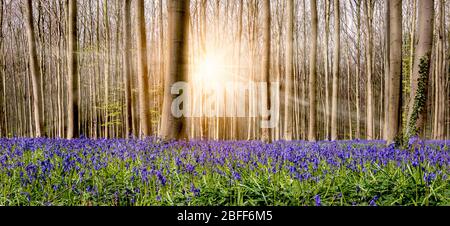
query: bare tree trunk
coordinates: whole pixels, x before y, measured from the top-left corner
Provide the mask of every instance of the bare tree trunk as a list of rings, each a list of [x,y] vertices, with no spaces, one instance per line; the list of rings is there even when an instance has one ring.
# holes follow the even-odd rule
[[[401,92],[402,70],[402,0],[394,0],[388,2],[389,10],[389,20],[387,21],[390,25],[390,31],[389,35],[390,45],[389,57],[390,61],[389,86],[385,88],[389,89],[388,119],[386,117],[385,128],[387,133],[386,138],[388,144],[392,143],[399,134],[401,125],[400,115],[401,109]]]
[[[188,62],[188,43],[187,43],[189,11],[189,0],[169,0],[169,47],[169,60],[167,68],[167,72],[165,80],[164,99],[161,129],[161,136],[165,139],[187,139],[188,134],[186,118],[183,116],[176,118],[172,113],[171,106],[173,102],[179,95],[175,96],[171,94],[171,86],[177,82],[187,82]]]
[[[445,117],[445,90],[444,92],[445,84],[445,77],[446,73],[445,68],[445,56],[444,52],[445,46],[445,9],[444,0],[439,0],[439,10],[437,39],[437,45],[438,45],[436,53],[436,78],[435,82],[436,86],[435,99],[435,118],[434,139],[440,140],[444,139]]]
[[[411,64],[410,67],[409,76],[412,77],[414,60],[414,52],[416,43],[415,39],[415,35],[417,19],[417,1],[419,0],[413,0],[413,7],[411,24],[410,41],[410,64]]]
[[[241,68],[241,61],[242,56],[241,54],[242,50],[242,46],[243,26],[243,11],[244,13],[243,6],[244,8],[243,0],[239,0],[239,6],[238,37],[238,49],[237,47],[238,55],[238,63],[237,74],[234,82],[239,82],[243,80],[240,78]],[[234,117],[233,116],[232,122],[233,126],[233,132],[236,140],[239,140],[241,137],[239,132],[240,128],[238,127],[240,123],[238,123],[238,118]],[[237,108],[237,98],[239,98],[237,93],[235,89],[234,99],[235,97],[234,106],[235,111]]]
[[[68,127],[67,136],[69,139],[73,138],[77,138],[79,135],[79,120],[78,113],[79,93],[78,86],[79,88],[78,79],[78,61],[77,30],[77,0],[68,0],[68,51],[67,55],[68,71],[68,91],[69,89],[68,98],[69,102],[68,107]]]
[[[131,94],[131,37],[131,0],[125,0],[123,11],[124,19],[123,24],[124,34],[123,38],[124,46],[123,56],[124,66],[123,71],[124,69],[125,91],[125,101],[126,105],[125,120],[125,137],[131,136],[132,131],[132,117]]]
[[[163,89],[164,80],[165,68],[165,36],[164,32],[163,11],[163,0],[159,0],[159,27],[160,31],[159,35],[160,47],[160,55],[159,53],[160,59],[160,66],[159,83],[162,88],[158,89],[161,91],[158,94],[158,109],[160,113],[162,111],[163,95],[164,90]],[[160,134],[161,129],[161,125],[162,124],[158,123],[158,130],[156,134]]]
[[[263,12],[263,45],[262,68],[262,76],[259,82],[265,83],[267,88],[266,96],[261,98],[261,103],[262,109],[266,109],[263,107],[270,107],[270,85],[268,84],[270,81],[270,63],[271,31],[270,26],[271,22],[270,9],[270,0],[264,0],[262,8]],[[266,141],[271,141],[270,132],[270,128],[262,128],[261,132],[261,140]],[[262,120],[268,120],[270,116],[262,116]],[[265,91],[260,91],[263,92]]]
[[[419,0],[418,25],[418,39],[417,48],[415,54],[414,67],[411,79],[411,85],[410,100],[407,123],[406,136],[405,138],[408,139],[413,136],[418,136],[420,131],[422,131],[425,124],[424,118],[426,113],[427,89],[429,77],[430,63],[431,53],[433,42],[434,7],[434,0]]]
[[[34,123],[35,129],[35,134],[37,138],[43,135],[43,118],[41,117],[42,109],[42,100],[41,89],[40,91],[41,86],[40,81],[41,83],[40,75],[41,77],[40,69],[38,64],[35,39],[33,19],[32,1],[30,0],[25,1],[26,14],[27,36],[28,38],[29,52],[30,68],[33,92]]]
[[[140,128],[139,137],[146,137],[152,135],[151,128],[151,116],[150,107],[149,82],[147,59],[147,52],[146,29],[145,25],[144,4],[144,0],[136,0],[136,27],[135,27],[137,35],[138,45],[138,82],[139,104],[139,110]]]
[[[294,22],[294,0],[287,0],[287,8],[288,14],[287,21],[288,19],[287,26],[287,31],[286,54],[286,71],[285,92],[285,96],[284,127],[284,139],[288,140],[292,139],[294,123],[293,122],[293,114],[294,92],[294,87],[293,82],[294,82],[293,59],[293,44]]]
[[[0,136],[5,137],[9,136],[8,135],[8,129],[7,116],[6,101],[7,101],[4,94],[5,94],[6,90],[5,91],[6,75],[4,69],[5,69],[4,64],[4,57],[5,55],[3,42],[4,44],[4,39],[3,35],[0,35],[0,53],[1,57],[0,64],[0,74],[2,89],[2,93],[0,94],[2,98],[1,107],[0,112],[2,116],[1,115],[0,122],[2,122],[3,123],[1,129]],[[4,13],[3,15],[4,4],[3,0],[0,0],[0,28],[2,31],[3,25]]]
[[[104,53],[106,58],[104,62],[104,84],[105,82],[104,91],[104,114],[105,119],[104,126],[104,137],[108,138],[109,136],[109,88],[110,66],[110,52],[111,44],[109,20],[108,11],[108,1],[104,1],[103,9],[104,19],[105,33],[107,34],[105,35],[106,41],[106,49]]]
[[[449,97],[446,93],[445,89],[446,77],[449,78],[448,70],[446,70],[446,66],[449,62],[449,59],[445,60],[446,57],[445,54],[447,51],[445,50],[446,44],[445,46],[446,40],[446,30],[445,25],[446,25],[445,21],[446,11],[445,1],[441,0],[440,3],[441,16],[442,16],[440,27],[441,53],[440,51],[441,65],[440,72],[440,83],[439,81],[440,90],[439,97],[440,95],[439,103],[440,109],[439,107],[438,130],[438,135],[437,139],[441,140],[445,139],[445,105],[446,107],[445,101],[445,97]]]
[[[350,49],[348,41],[348,39],[347,38],[346,45],[347,65],[347,83],[348,81],[347,88],[347,110],[349,129],[349,139],[352,140],[353,138],[352,118],[351,98],[351,72]]]
[[[358,140],[361,136],[361,132],[360,101],[360,87],[361,65],[361,56],[360,52],[361,42],[361,0],[356,0],[357,31],[356,56],[357,65],[356,66],[356,75],[355,90],[356,90],[355,94],[356,120],[356,132],[355,136]]]
[[[306,2],[307,1],[303,0],[303,40],[302,44],[303,54],[303,75],[301,79],[302,84],[301,85],[302,88],[301,93],[301,113],[302,111],[300,123],[301,121],[301,139],[307,139],[307,135],[306,130],[307,130],[306,123],[307,113],[306,113],[308,109],[304,103],[306,103],[306,99],[307,75],[308,68],[307,67],[307,53],[306,49],[307,43],[307,36],[306,31],[307,33],[306,22]]]
[[[338,139],[337,123],[338,111],[338,86],[340,57],[340,5],[339,0],[334,0],[334,47],[333,72],[332,95],[331,121],[331,140],[335,140]]]
[[[324,111],[325,139],[328,140],[331,138],[331,112],[329,86],[329,60],[328,56],[329,50],[329,42],[328,44],[329,38],[330,26],[329,22],[330,18],[330,7],[331,1],[324,1],[325,7],[325,28],[324,47],[323,51],[324,57],[324,70],[325,76],[324,74],[325,90],[325,106]]]
[[[385,46],[386,50],[385,59],[384,66],[385,64],[384,79],[384,96],[383,94],[384,102],[384,114],[383,133],[382,132],[384,140],[388,140],[389,121],[389,103],[390,103],[389,99],[390,85],[389,87],[390,69],[390,30],[391,32],[390,23],[390,2],[392,1],[386,1],[385,20]],[[400,47],[401,49],[401,44]]]
[[[310,58],[309,93],[309,120],[308,141],[316,141],[316,121],[317,105],[316,94],[317,90],[316,83],[316,72],[317,50],[318,27],[317,8],[317,0],[310,0],[311,7],[311,45]]]
[[[373,92],[372,88],[373,54],[373,27],[372,29],[373,21],[373,0],[365,0],[364,5],[365,6],[367,34],[366,39],[366,65],[367,75],[366,88],[367,86],[366,95],[366,136],[368,140],[374,139],[373,111]]]

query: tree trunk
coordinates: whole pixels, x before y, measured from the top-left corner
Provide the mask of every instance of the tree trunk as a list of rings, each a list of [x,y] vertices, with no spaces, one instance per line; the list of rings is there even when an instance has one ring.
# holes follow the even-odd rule
[[[25,1],[26,8],[26,16],[27,34],[29,49],[30,71],[31,72],[33,97],[34,118],[35,134],[37,138],[43,135],[43,118],[41,117],[42,109],[42,100],[41,89],[40,91],[41,86],[40,81],[41,83],[40,75],[41,77],[40,69],[38,64],[35,39],[33,19],[32,1],[30,0]]]
[[[436,53],[436,66],[435,91],[435,120],[434,124],[435,126],[433,130],[434,132],[434,139],[439,140],[444,140],[445,116],[445,90],[444,92],[445,84],[445,77],[446,73],[445,68],[445,56],[444,52],[445,46],[445,9],[444,0],[439,0],[439,10],[437,39],[437,45],[438,45]]]
[[[149,86],[149,82],[147,59],[147,48],[145,20],[144,9],[144,0],[136,0],[136,27],[135,27],[137,36],[138,44],[137,48],[138,58],[138,83],[139,105],[139,110],[140,128],[139,137],[147,137],[152,134],[151,129],[151,120]]]
[[[172,113],[172,107],[173,100],[177,98],[179,95],[171,95],[171,87],[177,82],[187,82],[188,62],[188,36],[187,38],[188,32],[189,6],[190,0],[169,0],[169,40],[169,60],[166,73],[164,95],[164,99],[161,129],[161,137],[165,139],[187,139],[188,132],[186,118],[183,116],[176,118]]]
[[[337,123],[338,111],[338,86],[340,57],[340,5],[339,0],[334,0],[334,47],[333,72],[332,95],[331,121],[331,140],[335,140],[338,139]]]
[[[355,90],[356,90],[355,94],[356,120],[356,132],[355,136],[358,140],[361,136],[361,132],[360,101],[360,86],[361,64],[361,58],[360,54],[361,40],[361,2],[360,0],[356,0],[357,31],[356,56],[356,73]]]
[[[68,0],[68,51],[67,55],[68,71],[68,98],[69,102],[68,107],[68,127],[67,136],[69,139],[73,138],[77,138],[79,135],[79,120],[78,113],[79,93],[78,86],[79,88],[78,79],[78,57],[77,34],[77,0]]]
[[[383,97],[384,101],[384,113],[383,132],[382,132],[384,140],[390,140],[388,139],[389,127],[389,103],[390,103],[389,99],[390,85],[389,87],[390,69],[390,35],[391,37],[390,30],[391,32],[390,23],[390,2],[392,1],[386,1],[385,20],[385,46],[386,50],[385,59],[384,66],[385,64],[384,79],[384,93]],[[400,47],[401,49],[401,44]]]
[[[429,76],[431,52],[433,43],[434,6],[434,0],[419,0],[418,25],[418,39],[414,63],[413,73],[411,79],[411,85],[410,100],[407,123],[406,136],[406,140],[414,136],[418,136],[420,131],[422,131],[425,124],[424,119],[426,112],[427,90]]]
[[[125,102],[126,106],[125,119],[125,137],[129,137],[132,132],[132,117],[131,94],[131,37],[131,0],[125,0],[124,9],[123,7],[124,13],[123,11],[124,19],[123,24],[124,34],[123,38],[124,46],[123,56],[124,66],[123,71],[124,69],[125,91]]]
[[[388,118],[385,119],[387,126],[385,126],[386,138],[388,144],[392,143],[399,134],[401,125],[400,115],[401,109],[401,92],[402,70],[402,0],[394,0],[388,2],[389,8],[389,20],[387,21],[390,25],[390,31],[389,35],[390,45],[389,57],[390,61],[389,71],[389,86],[385,87],[389,90]]]
[[[347,110],[349,129],[349,139],[351,140],[353,139],[352,116],[351,99],[351,69],[350,52],[349,41],[347,38],[346,45],[347,65],[347,83],[348,81],[347,88]]]
[[[373,98],[372,81],[373,59],[373,27],[372,29],[373,21],[373,0],[365,0],[366,26],[367,30],[366,43],[366,68],[367,72],[366,91],[366,138],[369,140],[374,139],[373,111]]]
[[[317,110],[316,89],[317,91],[316,82],[316,72],[317,50],[318,27],[317,8],[317,0],[310,0],[311,14],[311,41],[310,60],[309,83],[309,120],[308,141],[316,141],[316,116]]]
[[[293,124],[293,114],[294,92],[294,87],[293,82],[294,82],[293,59],[293,44],[294,22],[294,0],[288,0],[287,3],[288,18],[287,29],[286,55],[286,71],[285,92],[285,96],[284,127],[284,139],[288,140],[292,140],[294,122]]]
[[[325,139],[328,140],[331,138],[331,112],[329,86],[329,60],[328,56],[329,50],[329,42],[328,44],[329,38],[330,26],[329,22],[330,18],[330,7],[331,1],[324,1],[325,7],[325,17],[324,46],[323,50],[324,58],[324,72],[325,94],[325,99],[324,118],[324,123],[325,127],[324,129],[325,135]]]
[[[111,61],[110,56],[111,43],[110,32],[109,19],[110,19],[108,15],[108,1],[104,1],[103,9],[104,19],[106,45],[106,49],[104,53],[106,58],[104,62],[104,80],[105,84],[104,89],[104,115],[105,119],[104,126],[104,137],[107,138],[109,137],[109,126],[110,128],[109,121],[109,93],[110,61]]]
[[[270,0],[264,0],[262,8],[263,12],[263,47],[262,66],[262,70],[260,82],[265,84],[267,88],[266,94],[262,96],[261,101],[261,113],[266,110],[266,107],[269,108],[271,104],[270,101],[270,84],[268,84],[270,81],[270,62],[271,34],[270,23],[271,25],[270,6]],[[261,127],[261,140],[266,141],[270,141],[271,137],[270,136],[270,128]],[[262,115],[262,120],[269,120],[269,116]],[[261,92],[265,92],[262,89]]]

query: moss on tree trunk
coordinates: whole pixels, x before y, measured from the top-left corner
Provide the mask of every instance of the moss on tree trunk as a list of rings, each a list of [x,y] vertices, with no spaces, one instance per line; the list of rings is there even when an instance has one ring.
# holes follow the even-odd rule
[[[429,59],[427,56],[423,56],[420,60],[419,65],[419,74],[417,82],[417,88],[413,102],[413,108],[412,112],[410,116],[409,123],[407,126],[407,130],[405,138],[404,143],[407,143],[410,138],[418,135],[419,130],[417,122],[421,114],[425,109],[426,102],[427,96],[426,89],[427,91],[427,83],[429,71]]]

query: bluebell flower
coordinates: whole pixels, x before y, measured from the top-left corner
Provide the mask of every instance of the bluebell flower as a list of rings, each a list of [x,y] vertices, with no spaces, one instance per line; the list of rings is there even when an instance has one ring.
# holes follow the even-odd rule
[[[372,206],[377,206],[376,201],[378,200],[379,196],[376,195],[371,201],[370,199],[369,205]]]
[[[238,172],[234,171],[233,174],[234,181],[235,180],[241,180],[241,176]]]
[[[191,183],[191,186],[190,190],[194,195],[195,196],[199,196],[200,194],[200,189],[196,188],[193,183],[192,185]]]
[[[320,195],[315,195],[314,197],[316,207],[317,206],[321,206],[321,199]]]

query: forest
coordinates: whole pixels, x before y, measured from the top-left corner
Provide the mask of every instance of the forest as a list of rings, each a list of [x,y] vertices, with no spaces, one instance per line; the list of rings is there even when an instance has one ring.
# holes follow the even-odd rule
[[[185,55],[186,73],[180,77],[167,78],[174,75],[173,54],[174,37],[170,36],[168,4],[165,0],[141,2],[137,5],[122,1],[36,1],[2,0],[1,5],[1,109],[0,136],[93,137],[163,136],[172,133],[170,137],[175,138],[179,131],[165,131],[163,103],[174,99],[165,81],[183,77],[183,81],[192,81],[194,93],[190,98],[196,102],[190,106],[203,112],[210,108],[212,114],[198,117],[182,117],[184,138],[221,139],[267,139],[259,125],[258,114],[247,114],[264,101],[251,88],[241,94],[231,87],[216,87],[227,82],[246,85],[256,81],[277,82],[277,94],[272,101],[278,102],[276,126],[268,130],[271,140],[288,139],[318,140],[341,139],[390,139],[407,130],[416,117],[418,134],[427,139],[448,139],[450,127],[449,107],[449,15],[445,13],[449,5],[446,1],[426,1],[408,0],[388,6],[389,1],[363,0],[336,1],[270,1],[268,7],[264,1],[250,0],[191,0],[183,15],[176,15],[177,22],[185,26],[183,34],[176,34],[186,39]],[[238,117],[222,117],[220,108],[242,108],[248,113]],[[424,87],[417,92],[422,57],[428,58],[424,65],[426,79]],[[417,109],[413,108],[420,95],[423,99]],[[209,106],[204,104],[206,98],[214,99]],[[414,110],[419,110],[418,116],[413,117]],[[207,87],[211,92],[201,93]]]
[[[450,155],[448,142],[450,138],[450,2],[443,0],[137,0],[0,0],[0,181],[16,189],[0,185],[0,192],[4,191],[0,205],[147,205],[377,205],[448,205]]]

